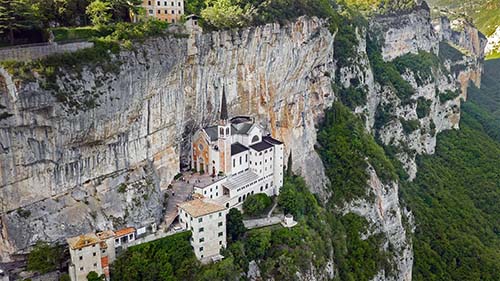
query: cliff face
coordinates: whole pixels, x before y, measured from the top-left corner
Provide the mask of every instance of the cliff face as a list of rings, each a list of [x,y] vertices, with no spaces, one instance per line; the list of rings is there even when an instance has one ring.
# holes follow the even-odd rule
[[[337,69],[333,49],[334,38],[323,20],[302,18],[294,23],[284,26],[273,24],[254,28],[194,35],[190,40],[167,37],[150,39],[129,51],[123,51],[112,60],[121,66],[116,73],[106,72],[99,68],[83,68],[82,73],[69,69],[58,80],[59,88],[72,93],[67,99],[82,105],[91,95],[96,107],[72,112],[65,103],[57,102],[53,95],[41,88],[40,77],[31,81],[19,81],[2,69],[0,73],[1,104],[11,116],[0,120],[0,191],[1,225],[0,251],[4,260],[12,253],[24,250],[38,240],[61,241],[64,237],[94,230],[125,225],[137,225],[149,218],[160,219],[163,202],[162,192],[182,166],[189,162],[190,136],[195,130],[216,120],[223,87],[227,93],[230,115],[253,115],[276,137],[285,141],[287,153],[293,151],[293,170],[303,176],[314,191],[324,198],[336,195],[329,193],[322,163],[314,149],[317,125],[325,110],[337,98],[331,86],[336,74],[346,87],[352,77],[357,77],[368,89],[367,104],[356,108],[356,112],[366,116],[368,130],[372,130],[377,109],[384,105],[390,106],[398,118],[417,118],[424,127],[430,126],[430,119],[436,124],[436,133],[430,134],[419,130],[408,135],[403,132],[400,121],[386,124],[378,133],[383,141],[397,146],[405,143],[414,152],[398,155],[410,172],[415,174],[414,153],[433,153],[436,134],[440,131],[458,126],[460,98],[441,103],[434,89],[453,89],[457,87],[458,77],[439,74],[434,81],[423,86],[416,85],[413,72],[405,76],[417,90],[414,99],[422,96],[432,102],[430,113],[422,119],[416,117],[416,103],[403,106],[391,89],[379,85],[374,79],[366,51],[365,31],[360,31],[357,56],[350,67]],[[376,279],[411,280],[412,250],[398,197],[398,183],[382,184],[374,171],[370,170],[371,178],[367,186],[376,199],[347,202],[344,212],[355,212],[367,218],[375,228],[375,233],[384,233],[387,238],[386,247],[394,247],[395,274],[389,275],[381,271]],[[422,50],[437,52],[436,34],[430,25],[428,11],[419,9],[408,15],[407,25],[397,28],[397,16],[384,18],[378,22],[379,26],[390,27],[384,36],[383,57],[388,60],[410,52]],[[408,28],[417,21],[422,28]],[[400,44],[399,37],[403,42],[418,41],[413,44]],[[473,71],[479,65],[466,65]]]
[[[38,240],[54,241],[97,228],[116,227],[127,224],[134,225],[148,218],[160,219],[162,202],[161,189],[166,188],[183,163],[187,165],[190,137],[195,130],[214,121],[220,106],[222,87],[226,89],[231,115],[251,114],[293,150],[294,166],[300,169],[318,193],[326,193],[325,182],[321,161],[313,148],[316,138],[314,125],[324,110],[334,99],[327,71],[333,67],[333,37],[323,25],[323,21],[303,19],[289,26],[272,25],[232,32],[219,32],[195,36],[195,45],[188,48],[186,39],[158,38],[149,40],[132,51],[123,51],[113,60],[121,65],[118,74],[85,67],[80,74],[70,70],[57,81],[62,92],[73,93],[67,98],[74,104],[81,104],[88,100],[89,94],[101,93],[92,100],[99,105],[91,110],[70,111],[65,103],[56,102],[52,94],[41,89],[39,82],[15,81],[6,71],[2,72],[2,102],[12,116],[1,121],[1,171],[2,225],[6,228],[2,250],[21,250]],[[143,186],[150,187],[152,196],[143,196]],[[124,192],[123,183],[131,187]]]

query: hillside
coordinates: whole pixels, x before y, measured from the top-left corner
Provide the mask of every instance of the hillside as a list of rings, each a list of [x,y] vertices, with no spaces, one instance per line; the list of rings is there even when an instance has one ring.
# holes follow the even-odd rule
[[[133,249],[115,264],[114,273],[122,279],[156,279],[201,280],[233,279],[258,273],[265,278],[311,280],[409,280],[424,273],[419,262],[414,272],[414,257],[420,259],[425,255],[414,253],[414,245],[442,242],[426,235],[436,226],[431,223],[425,228],[430,211],[418,204],[420,194],[405,194],[409,208],[400,200],[401,189],[417,191],[427,184],[420,178],[441,163],[422,164],[423,159],[432,159],[442,134],[473,134],[468,131],[459,131],[462,105],[470,83],[480,84],[485,40],[474,27],[468,25],[462,30],[434,30],[428,5],[415,6],[404,0],[398,9],[374,15],[369,21],[355,9],[343,8],[326,1],[258,1],[259,14],[240,14],[247,21],[230,22],[227,11],[253,11],[247,0],[219,2],[232,8],[215,5],[202,10],[203,15],[214,11],[217,20],[200,22],[208,29],[184,34],[160,33],[134,40],[115,40],[73,53],[52,56],[29,62],[5,62],[0,69],[0,136],[1,216],[0,257],[4,262],[30,251],[37,242],[64,243],[66,237],[97,230],[139,225],[147,220],[163,223],[165,207],[173,203],[166,191],[179,171],[190,169],[191,136],[200,128],[215,122],[224,91],[230,116],[249,115],[285,144],[285,155],[295,176],[288,176],[278,201],[282,210],[295,215],[300,224],[291,231],[272,228],[249,231],[228,245],[225,261],[193,272],[200,266],[187,246],[188,236],[178,236],[179,251],[160,252],[175,242],[164,241]],[[487,228],[484,237],[471,231],[457,234],[487,239],[477,247],[481,257],[491,258],[491,253],[483,248],[496,247]],[[456,276],[439,258],[430,265],[441,268],[440,277],[451,279]],[[485,262],[485,278],[494,277],[495,266]],[[455,226],[444,212],[441,219],[445,228]],[[472,214],[483,222],[491,220],[478,211]],[[467,259],[463,266],[483,266]],[[485,174],[483,179],[485,186],[494,179]],[[456,167],[469,167],[459,158]],[[497,161],[484,158],[485,166]],[[475,277],[473,270],[461,276]],[[460,173],[451,169],[444,176]],[[495,145],[484,143],[485,147],[494,150]],[[470,225],[466,220],[457,229]]]
[[[500,24],[500,2],[493,0],[473,0],[465,1],[443,0],[430,0],[426,1],[434,8],[441,9],[447,9],[454,13],[466,15],[471,18],[476,27],[487,36],[492,35]]]
[[[402,190],[403,198],[415,215],[416,228],[414,239],[415,258],[414,269],[414,280],[500,280],[500,238],[499,234],[500,224],[499,216],[500,188],[500,149],[498,103],[500,96],[498,89],[498,81],[491,79],[497,72],[499,61],[488,61],[486,64],[482,90],[474,89],[470,94],[470,100],[463,105],[462,118],[460,130],[447,132],[439,136],[435,155],[419,157],[419,174],[414,182],[404,184]]]

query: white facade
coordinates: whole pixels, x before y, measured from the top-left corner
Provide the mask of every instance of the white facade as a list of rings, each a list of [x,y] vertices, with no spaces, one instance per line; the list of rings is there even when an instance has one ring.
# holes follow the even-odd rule
[[[283,153],[284,147],[283,143],[264,133],[264,129],[259,125],[254,123],[250,117],[236,117],[229,121],[225,120],[219,122],[220,125],[208,127],[197,132],[193,137],[192,164],[195,169],[200,170],[203,166],[203,172],[207,167],[212,176],[220,175],[219,171],[226,171],[223,178],[214,183],[195,185],[194,192],[202,195],[206,198],[214,199],[220,204],[228,208],[239,206],[248,196],[259,193],[264,193],[270,196],[278,195],[283,184]],[[209,146],[209,150],[205,150],[205,146]]]
[[[183,228],[192,232],[191,245],[193,246],[196,257],[203,262],[212,259],[220,257],[220,250],[226,247],[226,217],[227,211],[224,207],[206,199],[196,199],[194,200],[185,202],[179,205],[178,207],[179,222]]]

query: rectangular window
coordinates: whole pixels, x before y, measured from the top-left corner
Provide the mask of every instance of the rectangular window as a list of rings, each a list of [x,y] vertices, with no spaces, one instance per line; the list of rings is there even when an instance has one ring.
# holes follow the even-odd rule
[[[223,224],[223,222],[219,222],[218,225],[220,228]]]
[[[204,238],[200,238],[199,241],[200,243],[204,242]]]
[[[148,5],[151,5],[151,1],[148,1]]]
[[[222,245],[222,241],[219,241],[219,245]]]
[[[204,230],[203,226],[202,228],[199,228],[199,232],[203,232]]]
[[[81,256],[80,255],[79,260],[82,260],[84,258]]]
[[[94,263],[94,267],[97,267],[97,263]]]
[[[178,6],[181,6],[181,2],[178,2]]]
[[[233,167],[235,167],[235,163],[236,163],[234,158],[233,161]]]
[[[83,271],[85,269],[82,267],[80,267],[80,271]]]
[[[157,1],[157,5],[160,6],[160,1]]]
[[[245,157],[245,161],[247,164],[248,160],[248,154],[246,154]]]
[[[164,1],[164,6],[167,6],[167,1]]]
[[[220,213],[219,211],[219,217],[223,216],[222,215],[221,211]]]
[[[242,157],[240,155],[239,159],[239,163],[241,166],[242,162]]]
[[[157,10],[157,13],[160,14],[162,12],[159,10]]]
[[[94,252],[93,254],[94,258],[96,256],[96,252]]]
[[[223,232],[219,232],[218,235],[218,237],[222,237],[223,236]]]
[[[203,251],[203,247],[200,247],[199,250],[201,253]]]
[[[172,14],[175,14],[175,12],[176,11],[172,10]]]

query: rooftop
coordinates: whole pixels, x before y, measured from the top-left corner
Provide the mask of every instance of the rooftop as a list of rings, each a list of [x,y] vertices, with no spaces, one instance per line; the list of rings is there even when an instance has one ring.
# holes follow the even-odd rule
[[[216,125],[212,126],[211,126],[204,128],[205,131],[209,137],[211,141],[216,141],[218,138],[218,132],[217,130],[218,126],[214,126]]]
[[[75,237],[67,238],[67,242],[69,245],[71,249],[79,249],[96,244],[100,242],[100,240],[96,235],[95,233],[90,233],[81,235]]]
[[[209,186],[221,180],[225,179],[225,176],[218,176],[220,175],[213,176],[207,173],[201,174],[203,175],[197,174],[191,175],[189,179],[189,182],[193,184],[194,187],[199,188],[204,188]]]
[[[232,134],[247,134],[250,129],[251,129],[254,124],[252,123],[238,123],[236,124],[232,124]]]
[[[104,240],[110,238],[110,237],[114,237],[115,235],[114,231],[110,230],[106,230],[106,231],[99,232],[96,234],[97,236],[100,240]]]
[[[231,144],[231,156],[236,155],[242,152],[250,150],[249,149],[249,148],[243,145],[238,142]]]
[[[280,141],[276,139],[275,139],[269,135],[268,136],[264,136],[263,139],[264,141],[274,145],[280,145],[284,143]]]
[[[135,232],[135,228],[131,227],[126,228],[122,229],[116,231],[115,233],[116,237],[119,237],[124,236],[128,234],[134,233]]]
[[[206,215],[212,213],[225,210],[225,207],[222,206],[211,202],[206,199],[195,199],[193,200],[184,202],[178,205],[179,207],[180,208],[184,210],[193,217],[198,217]]]
[[[243,173],[233,177],[230,178],[222,185],[231,190],[233,190],[250,183],[258,179],[259,177],[258,175],[250,170],[243,172]]]
[[[273,145],[265,141],[262,141],[260,142],[250,146],[250,148],[255,149],[253,150],[259,151],[259,152],[267,149],[273,147]]]

